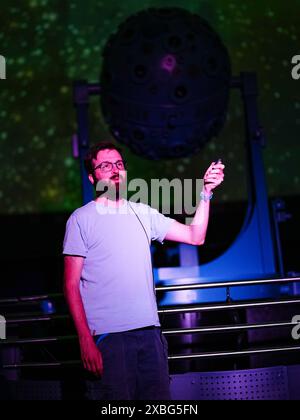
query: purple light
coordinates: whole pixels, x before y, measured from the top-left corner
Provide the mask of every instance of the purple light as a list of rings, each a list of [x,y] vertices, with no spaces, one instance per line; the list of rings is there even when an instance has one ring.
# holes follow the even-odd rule
[[[169,54],[164,57],[163,58],[161,61],[161,68],[171,73],[173,72],[175,68],[177,63],[176,60],[175,56]]]

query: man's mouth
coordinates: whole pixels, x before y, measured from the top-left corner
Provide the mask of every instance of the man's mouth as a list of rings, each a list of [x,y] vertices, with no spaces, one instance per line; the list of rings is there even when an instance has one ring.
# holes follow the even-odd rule
[[[115,181],[120,179],[119,175],[115,175],[113,176],[109,179],[115,180]]]

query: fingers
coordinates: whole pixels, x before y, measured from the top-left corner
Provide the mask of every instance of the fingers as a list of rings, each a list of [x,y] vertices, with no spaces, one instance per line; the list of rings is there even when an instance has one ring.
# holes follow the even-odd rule
[[[205,174],[206,175],[208,175],[210,173],[217,173],[218,171],[222,173],[225,167],[225,165],[221,163],[218,163],[212,162],[208,169],[207,170]]]
[[[223,178],[224,180],[224,174],[223,170],[219,169],[213,169],[209,171],[204,175],[204,179],[206,182],[209,178],[216,179]]]
[[[210,176],[206,178],[205,177],[205,182],[223,181],[225,179],[223,178],[225,177],[216,175],[212,175]]]
[[[84,368],[95,375],[100,377],[103,373],[103,369],[102,360],[103,359],[97,358],[93,359],[90,359],[83,361]]]
[[[103,373],[103,365],[102,356],[99,350],[97,348],[94,352],[86,356],[82,355],[82,359],[83,363],[85,369],[97,376],[101,376]]]
[[[210,178],[224,178],[224,176],[225,176],[223,172],[217,172],[215,173],[210,173],[205,176],[205,179]]]
[[[222,175],[224,174],[222,170],[216,169],[212,169],[209,173],[208,175],[210,176],[211,175]]]
[[[214,166],[207,171],[207,172],[212,173],[223,173],[224,171],[225,166],[223,165],[216,165]]]
[[[93,370],[91,363],[89,359],[83,359],[83,363],[84,367],[87,371],[92,372],[92,368]]]
[[[210,174],[210,172],[213,168],[215,164],[215,162],[212,162],[208,169],[206,170],[205,174],[206,176],[209,172]]]
[[[223,170],[226,166],[220,163],[216,164],[212,163],[208,170],[207,171],[204,177],[204,183],[207,187],[208,185],[211,191],[212,190],[221,184],[224,180],[224,174]]]
[[[209,179],[205,181],[205,185],[207,184],[216,185],[220,185],[223,181],[223,179]]]
[[[102,359],[101,361],[98,357],[97,359],[93,360],[91,365],[92,367],[92,368],[91,372],[98,377],[100,377],[103,373]]]
[[[218,168],[223,169],[225,168],[225,165],[221,162],[212,162],[209,168],[208,169],[214,168]]]
[[[103,374],[103,364],[102,357],[100,351],[98,351],[98,356],[96,361],[95,370],[95,374],[98,376],[102,376]]]

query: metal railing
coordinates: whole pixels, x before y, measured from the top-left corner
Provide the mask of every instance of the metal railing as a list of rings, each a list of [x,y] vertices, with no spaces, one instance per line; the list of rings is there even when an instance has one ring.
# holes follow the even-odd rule
[[[233,288],[241,286],[253,286],[271,284],[283,284],[287,283],[300,282],[300,277],[296,277],[292,278],[264,279],[233,281],[216,282],[206,283],[193,283],[181,285],[155,286],[156,292],[173,291],[178,291],[183,290],[196,289],[225,288]],[[0,305],[40,301],[41,300],[48,300],[62,298],[65,296],[61,293],[52,293],[54,294],[49,294],[30,296],[15,297],[11,298],[0,299]]]
[[[282,299],[238,302],[231,301],[223,303],[191,305],[161,308],[157,309],[159,314],[167,314],[209,311],[242,309],[300,304],[300,297]],[[163,329],[163,334],[167,336],[171,335],[205,333],[221,333],[278,328],[294,327],[298,323],[286,321],[284,322],[272,322],[256,324],[249,324],[227,325],[213,327],[207,326],[192,328]],[[300,278],[248,280],[229,282],[198,283],[170,286],[160,286],[156,287],[156,292],[175,291],[193,289],[228,288],[242,286],[255,286],[265,284],[281,284],[299,282]],[[219,357],[228,357],[253,355],[257,354],[278,353],[300,351],[300,345],[286,346],[240,350],[182,354],[169,356],[169,360],[193,359],[197,359]],[[42,344],[54,342],[64,342],[77,339],[76,335],[55,337],[15,339],[16,340],[3,340],[0,344],[5,345],[16,346],[34,344]],[[67,314],[20,317],[16,313],[6,320],[8,325],[68,319],[71,317]],[[79,360],[71,361],[58,361],[47,363],[23,363],[7,364],[2,367],[5,369],[39,367],[55,367],[79,365],[82,362]],[[13,298],[9,299],[1,299],[0,304],[9,304],[39,301],[39,300],[54,299],[63,297],[63,294],[54,294]]]
[[[233,357],[240,356],[245,356],[262,354],[279,353],[283,353],[296,351],[300,351],[300,345],[296,345],[294,346],[288,346],[265,348],[250,349],[246,350],[228,351],[207,352],[203,353],[187,354],[174,355],[168,356],[168,360],[172,361],[173,360],[196,359],[215,358]],[[30,368],[36,368],[63,367],[72,366],[76,365],[81,366],[82,363],[81,360],[73,360],[69,361],[42,362],[24,363],[19,363],[3,365],[3,369]]]

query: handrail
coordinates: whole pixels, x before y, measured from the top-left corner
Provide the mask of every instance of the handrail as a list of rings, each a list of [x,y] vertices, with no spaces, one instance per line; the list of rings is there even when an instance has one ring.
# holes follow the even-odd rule
[[[296,346],[277,347],[267,348],[263,348],[251,349],[236,351],[225,351],[209,352],[190,354],[185,354],[173,355],[167,356],[169,360],[195,359],[204,358],[208,358],[240,356],[245,356],[258,354],[290,352],[291,351],[300,351],[300,345]],[[38,368],[45,367],[45,368],[69,366],[80,365],[82,364],[81,360],[72,360],[70,361],[61,361],[41,363],[37,362],[33,363],[25,363],[11,364],[3,365],[3,369],[30,368]]]
[[[218,303],[207,305],[208,304],[199,305],[195,305],[171,307],[167,307],[164,309],[158,308],[158,314],[182,313],[187,312],[193,312],[208,311],[219,310],[240,309],[269,306],[283,305],[292,304],[300,304],[300,296],[299,298],[291,299],[271,300],[243,302],[225,303]],[[31,322],[47,321],[63,319],[69,319],[71,315],[67,314],[62,315],[45,315],[26,318],[6,318],[6,324],[28,323]]]
[[[184,334],[207,333],[212,333],[219,332],[221,333],[238,331],[253,330],[268,328],[275,328],[292,327],[298,325],[298,323],[293,321],[289,322],[279,322],[256,324],[247,324],[229,325],[213,327],[198,327],[190,328],[172,329],[168,329],[162,330],[162,333],[167,336],[172,335]],[[36,344],[58,342],[64,341],[75,340],[78,338],[77,335],[71,335],[69,336],[60,336],[54,337],[36,338],[24,339],[6,340],[2,340],[1,343],[3,345],[13,345],[32,344]]]
[[[204,305],[195,305],[175,307],[169,307],[166,309],[158,309],[158,313],[161,314],[182,313],[187,312],[192,312],[209,311],[218,310],[241,309],[269,306],[283,305],[292,304],[300,304],[300,298],[295,299],[270,300],[262,301],[253,301],[245,303],[232,303]]]
[[[159,292],[162,291],[174,291],[192,289],[207,289],[214,288],[247,286],[251,286],[267,284],[281,284],[295,282],[300,282],[300,277],[296,277],[294,278],[288,278],[266,279],[247,280],[235,281],[214,282],[210,283],[193,283],[181,285],[158,286],[154,289]],[[61,298],[65,296],[61,293],[55,293],[51,294],[32,296],[27,296],[10,298],[0,299],[0,305],[4,304],[17,303],[21,303],[25,302],[43,300]],[[199,277],[192,277],[197,279]]]

